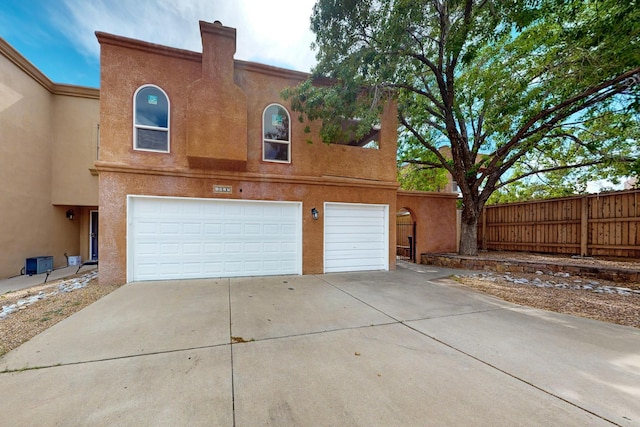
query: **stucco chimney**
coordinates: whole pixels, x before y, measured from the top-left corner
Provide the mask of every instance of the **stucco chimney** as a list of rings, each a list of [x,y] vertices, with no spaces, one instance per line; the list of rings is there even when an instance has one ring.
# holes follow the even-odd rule
[[[223,26],[220,22],[210,23],[200,21],[200,27],[203,45],[202,60],[202,77],[189,85],[187,115],[187,155],[191,168],[241,170],[246,169],[247,153],[247,97],[240,87],[236,85],[234,77],[234,56],[236,45],[236,29]]]
[[[220,21],[216,21],[212,24],[204,21],[200,21],[200,28],[203,48],[202,57],[202,73],[204,79],[218,79],[222,80],[233,81],[234,73],[234,56],[236,49],[236,28],[224,27]]]

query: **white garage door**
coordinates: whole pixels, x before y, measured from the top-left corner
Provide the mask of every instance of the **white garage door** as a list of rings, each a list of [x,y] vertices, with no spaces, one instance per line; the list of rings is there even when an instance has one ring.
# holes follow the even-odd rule
[[[135,281],[192,278],[228,277],[291,274],[302,274],[301,251],[301,203],[153,197],[128,196],[128,229],[127,280]]]
[[[325,273],[336,272],[370,270],[388,270],[389,266],[388,247],[388,228],[388,205],[349,204],[337,203],[325,203],[324,210],[324,269]]]

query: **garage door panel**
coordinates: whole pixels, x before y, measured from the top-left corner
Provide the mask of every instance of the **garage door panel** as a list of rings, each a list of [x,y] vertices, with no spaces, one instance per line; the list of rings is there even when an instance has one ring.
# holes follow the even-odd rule
[[[213,235],[217,235],[221,234],[222,227],[222,223],[205,223],[204,229],[204,233],[206,234]]]
[[[328,253],[330,254],[336,251],[369,251],[380,252],[385,249],[385,245],[383,241],[375,242],[363,241],[359,242],[347,241],[342,242],[335,242],[330,245],[334,249]]]
[[[225,216],[234,217],[236,217],[242,214],[242,208],[243,207],[238,204],[228,204],[224,205],[224,211],[223,211]]]
[[[183,246],[182,254],[194,256],[196,255],[200,255],[203,253],[203,249],[202,244],[198,243],[185,243]]]
[[[220,243],[205,243],[204,246],[204,254],[206,255],[210,255],[212,256],[221,254],[222,252],[223,245]]]
[[[220,274],[223,270],[223,266],[222,262],[214,262],[206,261],[202,263],[203,267],[203,273],[208,274],[220,275]]]
[[[189,274],[200,273],[202,270],[202,264],[200,263],[193,262],[191,263],[183,263],[182,266],[181,272],[184,273]]]
[[[243,263],[240,261],[227,261],[223,263],[224,269],[224,271],[225,275],[229,274],[233,275],[242,273],[242,267]]]
[[[260,236],[262,231],[262,227],[261,224],[250,223],[248,224],[244,224],[244,228],[243,233],[245,236],[249,235]]]
[[[333,227],[353,227],[376,228],[380,227],[387,222],[382,218],[362,218],[342,217],[330,218],[332,219],[327,220],[327,224]]]
[[[367,222],[372,223],[377,222],[384,221],[385,217],[384,212],[368,212],[367,210],[359,209],[354,209],[353,211],[349,210],[343,210],[337,211],[330,216],[330,221],[344,223],[354,223]]]
[[[164,278],[193,278],[273,274],[301,274],[301,211],[299,203],[216,200],[212,199],[152,198],[131,196],[129,200],[129,266],[131,272],[128,276],[129,280],[158,280]]]
[[[365,240],[368,239],[373,238],[376,240],[380,240],[384,238],[384,236],[380,236],[380,227],[373,229],[364,229],[357,227],[345,227],[341,228],[338,228],[337,231],[326,235],[326,239],[330,241],[347,241],[353,239]]]
[[[175,243],[160,243],[153,245],[147,246],[154,249],[148,249],[150,250],[144,254],[153,256],[157,254],[175,256],[181,254],[181,248],[179,244]]]
[[[228,254],[240,254],[242,251],[242,246],[241,244],[237,242],[232,242],[234,243],[226,243],[224,246],[224,252]]]
[[[266,235],[277,235],[279,232],[279,226],[275,224],[265,224],[263,228],[263,233]]]
[[[227,235],[241,235],[242,233],[242,224],[238,223],[226,223],[228,224],[224,224],[224,234]]]
[[[344,259],[334,260],[332,270],[328,272],[342,272],[353,271],[376,270],[380,270],[379,266],[380,260],[362,259],[355,258],[357,259]]]
[[[383,258],[380,255],[381,251],[378,249],[367,248],[367,249],[357,249],[334,250],[330,252],[327,256],[328,259],[346,259],[350,258],[355,259],[379,259]]]
[[[280,226],[279,233],[285,236],[294,236],[296,233],[296,228],[294,224],[284,224]]]
[[[194,234],[198,236],[203,233],[202,232],[202,223],[185,223],[187,224],[183,224],[183,230],[182,228],[183,233],[188,234]]]
[[[246,243],[244,246],[244,252],[247,254],[258,254],[262,252],[262,244],[260,243]]]
[[[262,269],[262,262],[256,261],[246,261],[244,264],[244,271],[250,274],[251,273],[259,273]]]
[[[324,263],[325,272],[361,271],[366,270],[388,270],[389,247],[388,232],[388,205],[375,205],[328,203],[325,206],[325,229],[324,244],[325,248]]]

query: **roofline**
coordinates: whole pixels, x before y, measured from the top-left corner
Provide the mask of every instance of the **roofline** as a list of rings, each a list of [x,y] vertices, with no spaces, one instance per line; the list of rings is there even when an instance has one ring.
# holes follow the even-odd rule
[[[95,34],[100,44],[112,45],[175,58],[185,60],[202,63],[202,53],[167,46],[102,32],[96,30]],[[311,77],[311,73],[302,72],[273,66],[259,63],[234,59],[234,69],[259,73],[277,77],[289,78],[297,80],[303,81]]]
[[[99,99],[99,89],[82,86],[57,83],[52,82],[51,80],[4,39],[0,36],[0,53],[25,73],[51,93],[55,95],[70,96],[94,99]]]

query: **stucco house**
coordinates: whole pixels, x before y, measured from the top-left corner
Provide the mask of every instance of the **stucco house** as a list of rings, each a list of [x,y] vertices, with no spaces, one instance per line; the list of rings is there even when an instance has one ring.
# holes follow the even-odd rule
[[[100,259],[100,280],[105,282],[180,278],[329,273],[343,271],[395,269],[396,246],[395,212],[405,208],[416,223],[415,252],[445,252],[455,249],[455,194],[398,191],[396,176],[396,112],[393,103],[388,104],[377,128],[365,140],[337,144],[307,143],[308,136],[279,92],[306,80],[307,74],[235,59],[235,29],[201,21],[202,53],[188,51],[96,32],[101,48],[101,90],[54,83],[0,37],[0,177],[4,185],[0,193],[0,279],[25,273],[25,259],[51,255],[54,269],[67,265],[67,256],[81,256],[82,260]],[[319,123],[311,123],[312,135],[317,135]]]
[[[83,260],[98,258],[98,179],[94,164],[98,157],[99,131],[99,89],[54,83],[4,40],[0,37],[0,183],[0,279],[25,273],[26,258],[53,256],[53,269],[68,265],[66,256],[81,256]]]
[[[393,102],[388,103],[380,120],[381,127],[372,136],[376,143],[364,145],[307,143],[308,136],[280,92],[307,79],[307,74],[234,59],[236,30],[218,23],[200,22],[202,54],[98,32],[97,37],[101,46],[100,159],[94,164],[99,174],[100,238],[100,280],[121,282],[166,279],[324,273],[363,270],[387,270],[395,268],[395,210],[405,208],[417,218],[422,237],[418,252],[439,252],[455,250],[455,194],[399,192],[396,180],[397,117]],[[319,131],[318,123],[311,123],[312,136]]]

